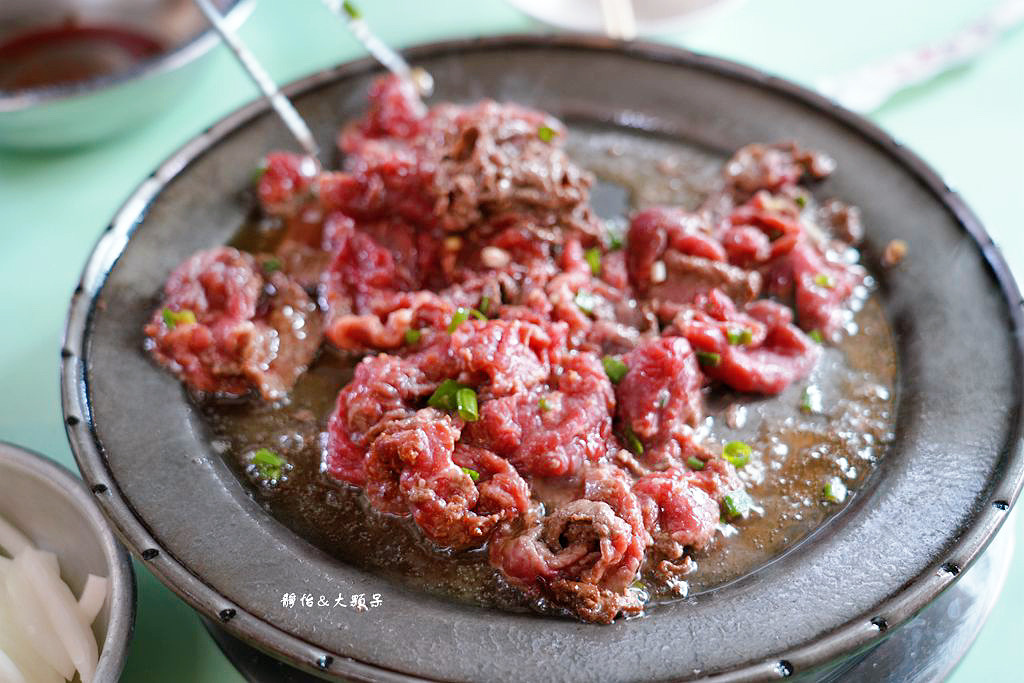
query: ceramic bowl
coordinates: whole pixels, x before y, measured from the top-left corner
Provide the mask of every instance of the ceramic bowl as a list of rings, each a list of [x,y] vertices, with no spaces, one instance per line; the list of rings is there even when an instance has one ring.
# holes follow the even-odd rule
[[[0,514],[24,533],[37,547],[56,553],[60,561],[62,577],[76,595],[80,593],[89,574],[109,577],[108,598],[93,625],[93,631],[100,646],[100,654],[95,681],[117,681],[123,668],[134,625],[136,596],[134,575],[129,555],[116,538],[111,528],[94,501],[95,494],[78,478],[57,463],[8,443],[0,442]]]
[[[142,34],[166,48],[163,52],[110,74],[59,85],[6,90],[0,81],[0,146],[27,149],[59,148],[91,143],[121,132],[170,107],[208,65],[208,54],[220,40],[190,0],[7,0],[0,4],[0,44],[41,29],[64,25],[71,21],[84,27],[107,27]],[[230,24],[237,28],[251,12],[254,0],[215,0],[215,4],[226,14]]]

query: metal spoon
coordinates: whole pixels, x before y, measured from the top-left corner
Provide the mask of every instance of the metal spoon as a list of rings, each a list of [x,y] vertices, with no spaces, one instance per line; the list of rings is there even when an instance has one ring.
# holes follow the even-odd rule
[[[253,81],[260,89],[273,108],[308,156],[318,171],[322,168],[319,157],[319,148],[309,127],[290,101],[279,89],[276,84],[254,55],[226,22],[223,17],[208,0],[193,0],[203,13]]]
[[[384,42],[372,31],[359,10],[350,0],[323,0],[324,4],[335,14],[345,19],[349,29],[373,57],[392,73],[412,84],[421,97],[427,97],[433,92],[434,84],[433,78],[425,69],[410,66],[402,56]]]
[[[822,80],[817,83],[818,90],[850,109],[866,113],[876,110],[898,92],[910,86],[926,82],[944,72],[967,63],[992,46],[1006,33],[1024,23],[1024,0],[1002,0],[983,16],[946,38],[913,50],[888,57],[847,74]]]

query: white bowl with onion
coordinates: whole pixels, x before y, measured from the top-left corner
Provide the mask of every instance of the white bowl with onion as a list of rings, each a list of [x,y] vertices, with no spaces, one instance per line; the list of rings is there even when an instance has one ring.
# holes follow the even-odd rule
[[[0,442],[0,681],[15,683],[78,681],[83,683],[117,681],[122,671],[134,623],[135,585],[129,556],[116,539],[85,485],[60,465],[12,445]]]

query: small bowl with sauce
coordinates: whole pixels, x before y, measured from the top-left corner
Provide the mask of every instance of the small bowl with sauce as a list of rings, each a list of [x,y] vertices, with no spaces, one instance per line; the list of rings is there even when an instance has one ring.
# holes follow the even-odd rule
[[[204,67],[207,55],[219,40],[191,0],[6,0],[0,4],[0,146],[27,149],[60,148],[96,142],[136,124],[171,105]],[[250,14],[254,0],[215,0],[215,4],[236,28]]]

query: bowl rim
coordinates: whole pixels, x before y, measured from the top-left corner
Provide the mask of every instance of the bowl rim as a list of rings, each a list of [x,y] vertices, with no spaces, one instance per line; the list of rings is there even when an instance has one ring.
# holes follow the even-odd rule
[[[0,469],[13,466],[40,478],[42,483],[52,484],[84,515],[97,535],[110,572],[111,592],[106,636],[100,650],[96,680],[117,680],[123,670],[134,631],[137,596],[137,587],[130,554],[119,541],[110,522],[100,510],[85,483],[67,468],[44,455],[7,441],[0,440]]]
[[[93,78],[23,90],[7,91],[0,90],[0,113],[12,113],[27,110],[40,105],[73,100],[107,89],[123,85],[133,80],[149,78],[177,70],[213,49],[221,40],[211,27],[207,27],[170,49],[136,63],[128,68]],[[237,30],[252,12],[256,0],[228,0],[222,11],[229,25]]]
[[[670,65],[683,65],[766,90],[797,102],[846,126],[891,157],[930,192],[975,243],[1009,309],[1011,344],[1019,367],[1024,364],[1024,301],[1005,259],[974,213],[924,160],[871,121],[798,84],[753,67],[667,45],[641,41],[624,42],[597,36],[570,34],[503,34],[420,44],[402,51],[409,61],[469,51],[495,51],[508,48],[543,48],[618,52],[623,55]],[[84,343],[93,304],[105,278],[151,201],[185,167],[240,127],[270,110],[264,100],[256,100],[223,117],[179,148],[153,171],[129,196],[100,237],[71,299],[62,352],[61,383],[65,426],[77,463],[88,481],[108,488],[98,501],[133,551],[161,547],[113,481],[89,417],[91,412],[85,386]],[[1024,395],[1024,380],[1018,377],[1014,385],[1019,398],[1007,432],[1014,446],[1004,454],[1003,478],[988,491],[987,504],[977,513],[973,523],[946,548],[945,560],[931,565],[876,607],[886,615],[886,630],[890,632],[913,617],[973,564],[1005,521],[1024,484],[1024,418],[1019,397]],[[227,620],[216,608],[226,599],[168,553],[159,553],[159,562],[147,563],[151,571],[186,602],[236,636],[316,674],[354,677],[360,680],[415,681],[426,679],[326,651],[236,606]],[[863,650],[885,638],[885,630],[857,615],[830,633],[764,659],[750,661],[703,678],[712,681],[750,681],[783,678],[794,669],[807,674],[839,656]],[[374,71],[379,67],[369,57],[322,70],[288,84],[283,90],[289,97],[312,91],[337,79]]]

